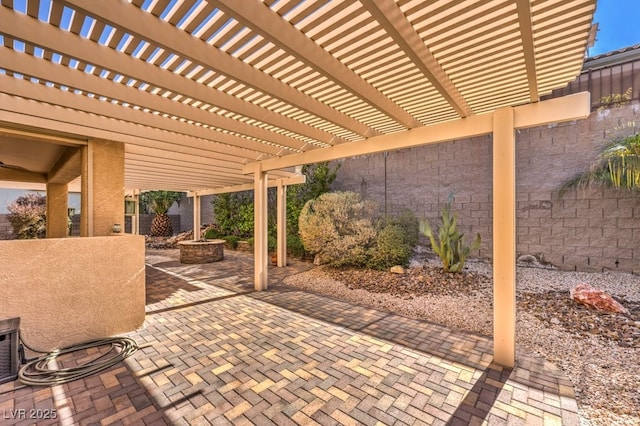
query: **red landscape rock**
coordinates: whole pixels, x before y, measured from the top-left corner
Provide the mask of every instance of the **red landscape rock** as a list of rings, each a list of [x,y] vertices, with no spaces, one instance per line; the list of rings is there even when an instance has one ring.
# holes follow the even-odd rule
[[[590,287],[588,284],[584,283],[573,287],[570,291],[570,297],[577,302],[599,310],[616,313],[622,313],[627,314],[630,312],[618,302],[611,297],[608,293],[603,290]]]

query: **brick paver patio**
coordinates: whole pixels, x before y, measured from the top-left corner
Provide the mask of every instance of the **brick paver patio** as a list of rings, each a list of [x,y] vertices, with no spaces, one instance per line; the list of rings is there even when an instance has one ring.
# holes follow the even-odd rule
[[[301,291],[286,288],[280,282],[282,277],[311,266],[295,261],[289,268],[270,268],[271,291],[253,292],[251,255],[225,251],[225,261],[207,265],[181,265],[176,250],[147,252],[147,317],[144,328],[128,335],[144,347],[124,362],[96,376],[50,388],[23,387],[17,382],[0,384],[0,424],[175,424],[182,425],[235,424],[281,425],[296,424],[346,425],[499,424],[580,424],[572,385],[556,367],[537,357],[519,353],[517,369],[504,369],[491,363],[491,339]],[[54,413],[57,419],[29,419]]]

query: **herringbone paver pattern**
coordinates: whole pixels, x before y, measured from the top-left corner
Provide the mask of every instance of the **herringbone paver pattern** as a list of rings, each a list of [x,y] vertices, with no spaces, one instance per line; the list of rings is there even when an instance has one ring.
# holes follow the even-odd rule
[[[266,425],[313,424],[329,425],[532,424],[579,424],[579,418],[571,384],[556,368],[539,358],[521,355],[516,370],[504,369],[491,363],[491,341],[485,337],[458,332],[436,325],[292,289],[276,284],[283,275],[309,266],[304,264],[272,270],[272,289],[267,292],[252,292],[252,257],[239,253],[225,253],[226,261],[209,265],[181,265],[172,251],[148,253],[147,318],[144,328],[129,335],[145,347],[121,364],[96,376],[52,388],[21,388],[17,382],[0,385],[0,424],[34,424],[35,419],[20,418],[19,413],[43,413],[55,409],[56,419],[37,420],[37,424],[157,424],[198,425],[249,424]]]

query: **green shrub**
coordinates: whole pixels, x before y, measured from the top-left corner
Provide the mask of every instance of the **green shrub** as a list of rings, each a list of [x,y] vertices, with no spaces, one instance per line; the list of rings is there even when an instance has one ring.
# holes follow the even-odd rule
[[[9,212],[8,219],[11,224],[14,233],[18,239],[27,239],[44,238],[46,233],[46,197],[36,193],[30,193],[18,198],[7,206]]]
[[[228,193],[216,195],[212,201],[216,223],[222,235],[234,235],[240,237],[248,237],[253,234],[254,222],[253,191],[245,191],[236,193]]]
[[[225,245],[232,249],[236,249],[238,246],[238,242],[240,238],[236,236],[224,236],[220,238],[225,241]]]
[[[340,163],[335,164],[332,168],[328,162],[322,162],[320,163],[304,165],[301,171],[306,177],[306,181],[304,184],[288,186],[287,191],[287,234],[299,234],[299,215],[306,202],[328,192],[337,175],[337,172],[340,167]]]
[[[204,238],[207,239],[220,239],[224,236],[223,235],[217,228],[213,227],[209,227],[205,232],[204,234]]]
[[[254,231],[254,215],[253,190],[240,192],[215,195],[212,202],[216,225],[220,231],[220,236],[227,235],[233,235],[243,238],[248,238],[252,236]],[[306,183],[298,185],[289,186],[286,191],[287,203],[286,218],[287,234],[298,235],[298,220],[299,214],[306,201],[316,197],[329,190],[331,184],[335,179],[339,164],[331,168],[327,162],[302,166],[302,172],[306,177]],[[277,197],[275,188],[269,188],[268,193],[268,234],[275,236],[276,228],[276,203]],[[275,251],[275,245],[270,242],[269,247]]]
[[[411,248],[415,247],[419,241],[419,220],[412,211],[408,209],[404,209],[399,215],[391,219],[396,224],[401,227],[404,232],[406,244]]]
[[[288,234],[287,237],[287,250],[288,254],[294,257],[301,258],[305,256],[305,250],[301,240],[298,235],[294,235]]]
[[[299,223],[300,237],[305,249],[312,254],[316,255],[316,261],[334,266],[363,266],[367,264],[369,248],[375,243],[376,232],[372,218],[374,208],[373,204],[362,200],[359,194],[351,192],[326,193],[307,202],[300,213]]]
[[[407,234],[406,230],[400,225],[391,221],[387,221],[377,234],[375,245],[369,250],[368,257],[369,255],[368,266],[371,268],[384,270],[396,265],[406,265],[409,261],[411,254],[411,246],[409,242],[410,237]]]
[[[421,230],[430,240],[433,251],[439,256],[442,261],[444,271],[456,273],[461,272],[468,256],[472,250],[476,250],[480,247],[481,241],[480,233],[469,247],[464,245],[464,235],[457,230],[457,213],[451,213],[451,199],[443,208],[441,214],[442,225],[440,226],[437,234],[434,234],[428,222],[424,220],[421,224]]]

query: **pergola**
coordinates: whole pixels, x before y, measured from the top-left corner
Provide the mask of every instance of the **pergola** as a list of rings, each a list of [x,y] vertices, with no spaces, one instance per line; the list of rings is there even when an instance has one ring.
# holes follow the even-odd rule
[[[287,185],[302,181],[291,169],[300,165],[493,133],[494,333],[496,362],[512,366],[515,360],[515,129],[584,118],[591,112],[587,93],[540,102],[540,97],[571,82],[581,72],[596,0],[26,0],[1,0],[0,13],[0,125],[0,161],[12,168],[0,168],[0,180],[39,182],[55,193],[65,193],[69,180],[83,170],[88,181],[93,175],[85,160],[116,143],[124,153],[108,160],[122,163],[125,187],[136,190],[163,189],[187,191],[198,201],[200,195],[251,188],[255,189],[255,287],[267,289],[266,187],[277,184],[281,198]]]

